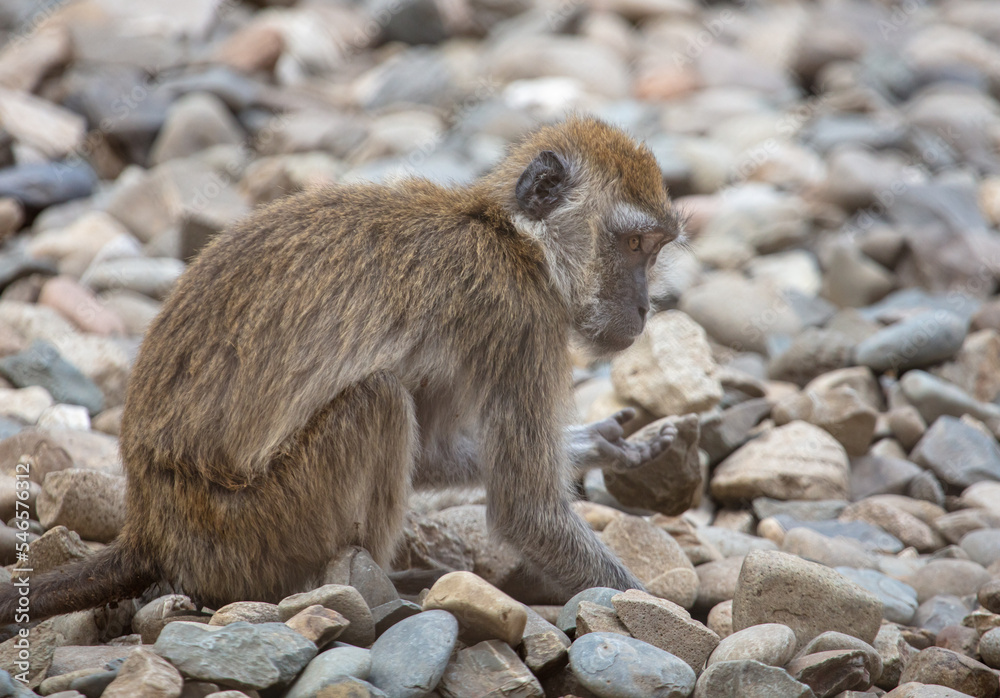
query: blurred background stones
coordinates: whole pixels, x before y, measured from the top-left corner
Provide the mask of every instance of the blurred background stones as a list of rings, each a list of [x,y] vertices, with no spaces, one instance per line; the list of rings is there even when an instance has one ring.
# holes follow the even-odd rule
[[[270,606],[206,609],[164,588],[135,603],[53,619],[34,627],[29,685],[47,695],[135,695],[135,686],[158,685],[165,695],[394,695],[415,681],[442,696],[484,695],[515,683],[524,696],[644,695],[650,680],[686,696],[794,695],[997,696],[1000,647],[1000,5],[993,0],[355,0],[8,0],[0,4],[0,513],[0,582],[16,567],[19,531],[29,540],[36,572],[90,554],[120,531],[124,485],[116,444],[126,383],[142,335],[187,264],[214,235],[259,205],[314,187],[419,174],[440,183],[467,183],[491,167],[522,133],[574,111],[592,112],[645,140],[654,152],[690,239],[661,252],[651,280],[656,310],[642,339],[610,363],[577,365],[576,402],[581,423],[634,407],[633,438],[669,419],[681,429],[674,448],[638,472],[585,474],[576,509],[645,583],[649,595],[593,589],[561,608],[559,592],[489,534],[483,492],[472,488],[415,497],[391,572],[412,575],[403,598],[362,550],[331,561],[327,582],[286,626]],[[447,571],[477,575],[444,605],[416,593]],[[27,529],[15,527],[16,463],[31,463]],[[523,633],[496,613],[519,601],[533,603]],[[274,648],[251,657],[234,649],[243,641]],[[0,668],[12,666],[13,640],[0,643]],[[622,658],[609,669],[594,660],[609,653]]]

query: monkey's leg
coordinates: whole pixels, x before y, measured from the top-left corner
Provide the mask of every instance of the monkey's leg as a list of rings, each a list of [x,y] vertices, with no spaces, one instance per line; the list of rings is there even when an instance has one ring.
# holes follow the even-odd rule
[[[278,601],[289,594],[304,590],[318,579],[330,558],[342,547],[353,544],[364,546],[381,565],[389,562],[401,527],[409,492],[409,482],[416,446],[416,427],[411,398],[395,376],[379,372],[346,389],[327,404],[282,446],[266,474],[242,488],[227,488],[200,478],[175,479],[171,474],[164,483],[145,478],[135,495],[147,514],[142,520],[143,538],[157,548],[166,578],[190,595],[213,608],[238,600]]]
[[[653,437],[641,440],[636,437],[624,438],[624,425],[636,416],[633,409],[629,408],[616,413],[607,419],[585,425],[573,426],[566,428],[567,446],[570,458],[579,473],[583,473],[592,468],[627,470],[645,465],[669,449],[677,434],[677,428],[672,424],[666,424]]]

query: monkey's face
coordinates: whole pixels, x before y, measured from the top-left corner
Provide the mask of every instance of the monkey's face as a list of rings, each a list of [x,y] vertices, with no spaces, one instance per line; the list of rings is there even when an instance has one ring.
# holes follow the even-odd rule
[[[649,301],[647,275],[662,248],[678,237],[679,229],[669,216],[655,216],[629,204],[616,205],[611,214],[597,219],[592,223],[592,233],[596,241],[590,275],[593,281],[591,294],[581,305],[576,314],[576,328],[584,340],[599,354],[613,353],[627,348],[642,333],[649,310]]]
[[[672,209],[658,164],[650,151],[621,131],[596,120],[575,119],[556,130],[543,131],[515,155],[519,159],[530,153],[531,158],[519,173],[513,193],[523,232],[538,241],[545,255],[551,280],[571,308],[575,332],[589,351],[601,356],[626,349],[642,332],[649,309],[647,275],[662,248],[678,237],[681,228],[676,212]]]

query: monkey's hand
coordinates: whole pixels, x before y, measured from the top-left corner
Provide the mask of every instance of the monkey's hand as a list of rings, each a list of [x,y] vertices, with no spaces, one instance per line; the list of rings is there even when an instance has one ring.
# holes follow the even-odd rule
[[[569,427],[568,432],[570,453],[578,469],[583,470],[596,467],[618,471],[628,470],[646,465],[668,450],[678,434],[675,424],[667,423],[655,434],[625,439],[623,426],[635,418],[635,409],[627,408],[616,413],[610,418],[587,425]]]

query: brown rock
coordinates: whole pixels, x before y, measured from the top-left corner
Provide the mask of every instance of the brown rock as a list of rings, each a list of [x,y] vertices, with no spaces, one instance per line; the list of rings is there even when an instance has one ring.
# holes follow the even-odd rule
[[[0,243],[5,241],[16,233],[20,228],[24,221],[24,213],[22,207],[16,199],[5,197],[0,197]]]
[[[149,649],[139,647],[123,663],[116,677],[100,695],[104,698],[132,698],[140,695],[146,698],[179,698],[185,685],[181,673],[168,662]]]
[[[785,500],[796,499],[846,499],[849,489],[849,465],[847,455],[840,443],[825,431],[806,422],[796,421],[775,429],[752,441],[739,449],[717,467],[711,481],[711,494],[724,503],[733,503],[762,496]]]
[[[899,627],[892,623],[885,623],[881,627],[872,645],[878,653],[882,663],[882,670],[881,675],[876,681],[875,685],[884,689],[889,690],[898,685],[903,668],[917,651],[907,643]]]
[[[284,623],[312,642],[320,649],[340,636],[351,623],[344,616],[337,612],[319,605],[315,605],[304,609]]]
[[[817,695],[832,696],[843,691],[863,691],[870,687],[873,682],[865,663],[865,653],[860,650],[833,650],[806,655],[792,660],[787,667],[787,671],[796,679],[812,688]]]
[[[369,647],[375,641],[375,623],[371,612],[360,593],[352,587],[343,585],[329,584],[310,591],[286,597],[278,605],[281,620],[286,621],[303,610],[317,604],[337,612],[346,617],[350,624],[340,637],[341,641],[361,647]]]
[[[602,605],[587,601],[580,601],[577,610],[575,635],[578,639],[582,635],[595,632],[608,632],[630,636],[630,632],[621,621],[614,610]]]
[[[459,651],[448,665],[436,691],[446,698],[465,698],[469,696],[509,696],[513,698],[545,698],[542,686],[509,646],[498,640],[488,640]]]
[[[976,657],[980,639],[979,634],[974,628],[958,625],[949,625],[939,631],[935,639],[935,646],[950,650],[972,658]]]
[[[942,685],[978,698],[995,698],[1000,690],[996,676],[986,665],[953,651],[937,647],[930,647],[918,653],[903,670],[900,679],[901,683],[914,682]]]
[[[977,594],[980,588],[990,580],[990,575],[982,566],[969,560],[951,559],[939,559],[931,561],[913,574],[907,582],[917,591],[918,602],[922,603],[934,596],[941,595],[964,596]]]
[[[671,653],[687,662],[699,674],[709,656],[719,643],[720,639],[716,633],[692,618],[688,612],[676,603],[655,597],[639,590],[630,590],[612,598],[612,603],[618,616],[634,637]]]
[[[722,602],[711,609],[708,615],[707,622],[707,627],[714,632],[722,639],[726,638],[734,633],[732,612],[733,603],[731,600]]]
[[[366,550],[357,546],[349,546],[329,563],[324,573],[323,584],[338,584],[351,586],[358,590],[370,608],[399,599],[398,593],[387,575]]]
[[[284,49],[284,39],[280,29],[263,20],[250,23],[235,32],[221,45],[216,54],[217,61],[244,73],[269,72],[273,70]]]
[[[696,608],[709,609],[726,600],[731,600],[735,594],[740,571],[745,556],[736,556],[700,565],[695,568],[699,581],[698,595],[696,603]]]
[[[28,567],[33,570],[32,575],[36,576],[41,573],[55,568],[72,561],[83,559],[92,553],[91,549],[83,543],[78,534],[60,525],[49,530],[30,545]]]
[[[527,613],[527,620],[520,648],[520,654],[526,665],[535,675],[544,675],[565,664],[567,660],[567,650],[571,643],[567,635],[557,627],[537,613],[534,608],[526,607]]]
[[[216,626],[223,626],[242,621],[256,624],[260,623],[281,622],[279,607],[275,604],[260,602],[246,601],[248,602],[235,602],[222,607],[215,612],[209,621],[209,625]]]
[[[876,597],[829,568],[778,551],[753,551],[744,560],[733,603],[733,626],[736,631],[761,623],[776,622],[790,626],[801,644],[828,630],[835,630],[858,638],[869,643],[873,641],[881,624],[882,604]]]
[[[196,613],[197,609],[188,596],[172,594],[159,597],[141,607],[135,614],[132,620],[132,630],[140,635],[142,643],[149,645],[155,643],[163,627],[170,619],[178,617],[188,617]],[[214,623],[218,626],[222,623]]]
[[[916,548],[919,552],[926,553],[932,552],[944,546],[945,542],[939,534],[917,517],[883,500],[865,499],[847,506],[838,519],[842,521],[863,521],[880,527],[896,537],[906,545]]]
[[[850,456],[860,456],[865,454],[874,435],[877,416],[875,409],[866,404],[853,388],[843,385],[831,389],[823,393],[808,390],[780,401],[771,412],[776,425],[781,426],[796,420],[808,422],[825,430],[841,443]]]
[[[632,516],[624,516],[610,523],[602,534],[602,539],[621,560],[640,580],[652,594],[673,601],[686,608],[693,607],[698,591],[698,578],[693,566],[678,544],[670,535],[644,519]]]
[[[654,511],[670,516],[681,514],[695,504],[701,492],[702,478],[698,452],[699,438],[699,421],[697,415],[691,414],[681,417],[656,421],[640,430],[632,439],[640,439],[659,433],[665,422],[672,422],[677,430],[677,435],[670,447],[663,454],[644,466],[623,471],[604,470],[604,482],[609,492],[625,506]]]
[[[37,505],[40,523],[47,528],[63,525],[75,531],[85,539],[108,543],[116,537],[124,524],[125,494],[125,476],[78,468],[71,468],[52,473],[46,477]]]
[[[42,289],[37,303],[53,308],[80,329],[85,332],[108,336],[125,334],[125,326],[121,318],[102,304],[91,290],[69,276],[57,276],[47,281]]]
[[[892,409],[887,414],[888,425],[893,435],[907,452],[913,449],[923,436],[927,428],[927,424],[917,409],[911,405],[904,405]]]
[[[712,375],[716,367],[704,330],[682,311],[667,311],[653,316],[648,322],[644,332],[630,348],[613,358],[611,376],[617,394],[627,400],[634,400],[658,417],[701,412],[713,408],[722,398],[721,383]]]
[[[480,642],[486,639],[500,639],[515,647],[521,642],[527,619],[527,613],[523,605],[471,572],[459,571],[445,574],[433,585],[423,602],[423,610],[441,609],[451,612],[459,621],[462,640],[468,644]]]

